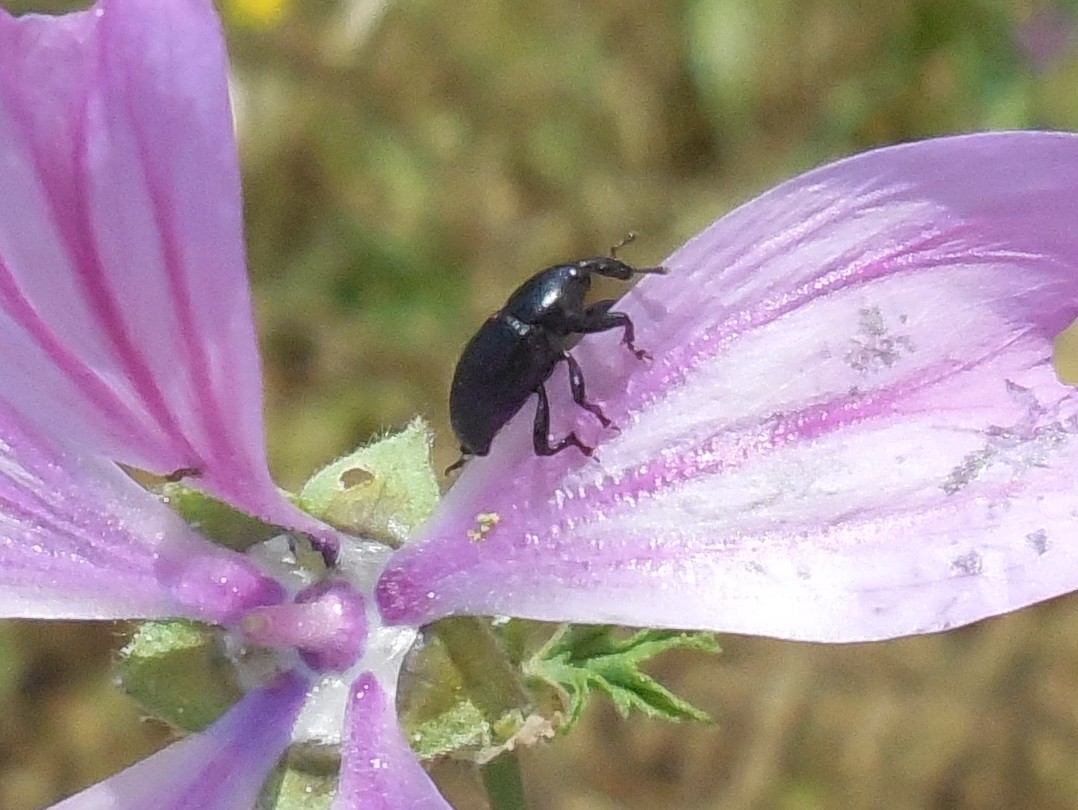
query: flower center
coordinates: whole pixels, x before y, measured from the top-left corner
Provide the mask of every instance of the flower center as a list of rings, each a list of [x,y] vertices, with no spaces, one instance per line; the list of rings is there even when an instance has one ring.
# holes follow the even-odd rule
[[[305,662],[317,672],[343,672],[355,663],[363,651],[367,630],[364,599],[352,586],[342,580],[325,580],[301,591],[292,603],[259,607],[248,612],[242,620],[241,630],[246,640],[259,646],[296,649]]]

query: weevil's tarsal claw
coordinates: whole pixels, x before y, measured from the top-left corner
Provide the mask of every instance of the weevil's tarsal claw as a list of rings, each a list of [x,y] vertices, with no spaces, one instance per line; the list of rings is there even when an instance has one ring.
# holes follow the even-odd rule
[[[444,474],[447,476],[453,472],[463,467],[464,465],[472,456],[466,452],[462,451],[461,457],[455,462],[445,469]]]

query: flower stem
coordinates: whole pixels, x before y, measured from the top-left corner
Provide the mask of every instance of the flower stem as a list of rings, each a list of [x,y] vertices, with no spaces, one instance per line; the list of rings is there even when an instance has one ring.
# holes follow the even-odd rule
[[[502,754],[481,768],[483,781],[490,803],[490,810],[522,810],[527,807],[518,757],[514,750]]]
[[[451,617],[434,625],[434,631],[445,645],[451,660],[461,675],[467,694],[488,720],[494,723],[511,710],[516,709],[525,712],[531,710],[532,700],[521,679],[518,671],[507,658],[504,649],[491,629],[480,620],[470,617]]]

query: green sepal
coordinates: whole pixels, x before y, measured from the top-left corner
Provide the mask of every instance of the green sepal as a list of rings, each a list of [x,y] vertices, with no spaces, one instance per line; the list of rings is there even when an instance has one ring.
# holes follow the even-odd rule
[[[281,533],[280,529],[242,512],[225,503],[180,482],[167,482],[156,488],[163,501],[182,517],[186,523],[204,536],[223,546],[242,552],[256,544]]]
[[[599,626],[567,626],[558,632],[525,666],[526,673],[551,685],[562,694],[566,709],[564,721],[558,732],[568,732],[580,718],[589,698],[597,691],[609,697],[623,718],[635,709],[649,716],[674,721],[710,722],[709,715],[674,694],[640,669],[644,663],[669,650],[685,649],[714,654],[721,650],[713,634],[662,630],[642,630],[623,638],[614,628]]]
[[[292,746],[267,780],[258,799],[255,810],[329,810],[337,792],[340,762],[339,749],[335,746]]]
[[[152,715],[186,731],[197,732],[209,726],[242,697],[242,691],[235,679],[233,668],[222,652],[219,633],[211,627],[191,621],[147,621],[139,625],[132,638],[119,654],[118,669],[123,688]]]
[[[399,546],[432,511],[440,496],[436,475],[431,461],[432,431],[422,419],[416,418],[400,433],[387,436],[336,461],[316,473],[301,490],[297,500],[300,508],[345,532]]]

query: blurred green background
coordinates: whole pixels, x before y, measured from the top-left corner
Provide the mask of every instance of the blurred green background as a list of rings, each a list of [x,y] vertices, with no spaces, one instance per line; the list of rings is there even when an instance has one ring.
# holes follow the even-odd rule
[[[446,418],[446,389],[456,354],[479,322],[522,279],[555,260],[601,253],[631,228],[641,235],[627,256],[638,263],[657,262],[707,222],[777,181],[827,160],[887,143],[952,132],[1011,127],[1078,128],[1078,9],[1075,5],[997,0],[666,0],[491,1],[229,0],[221,7],[229,30],[246,197],[250,264],[265,362],[269,451],[279,482],[293,488],[322,463],[419,412],[438,427],[437,464],[456,458]],[[655,673],[717,719],[715,727],[672,727],[637,719],[624,723],[598,705],[575,736],[524,757],[532,807],[565,810],[632,808],[1078,808],[1078,601],[1065,600],[944,636],[854,647],[829,647],[729,637],[719,660],[674,655],[659,662]],[[112,688],[108,667],[125,629],[120,625],[0,624],[0,810],[36,810],[160,746],[169,735]],[[472,772],[451,764],[437,772],[460,808],[483,807]],[[14,10],[58,8],[38,2],[0,0]]]

